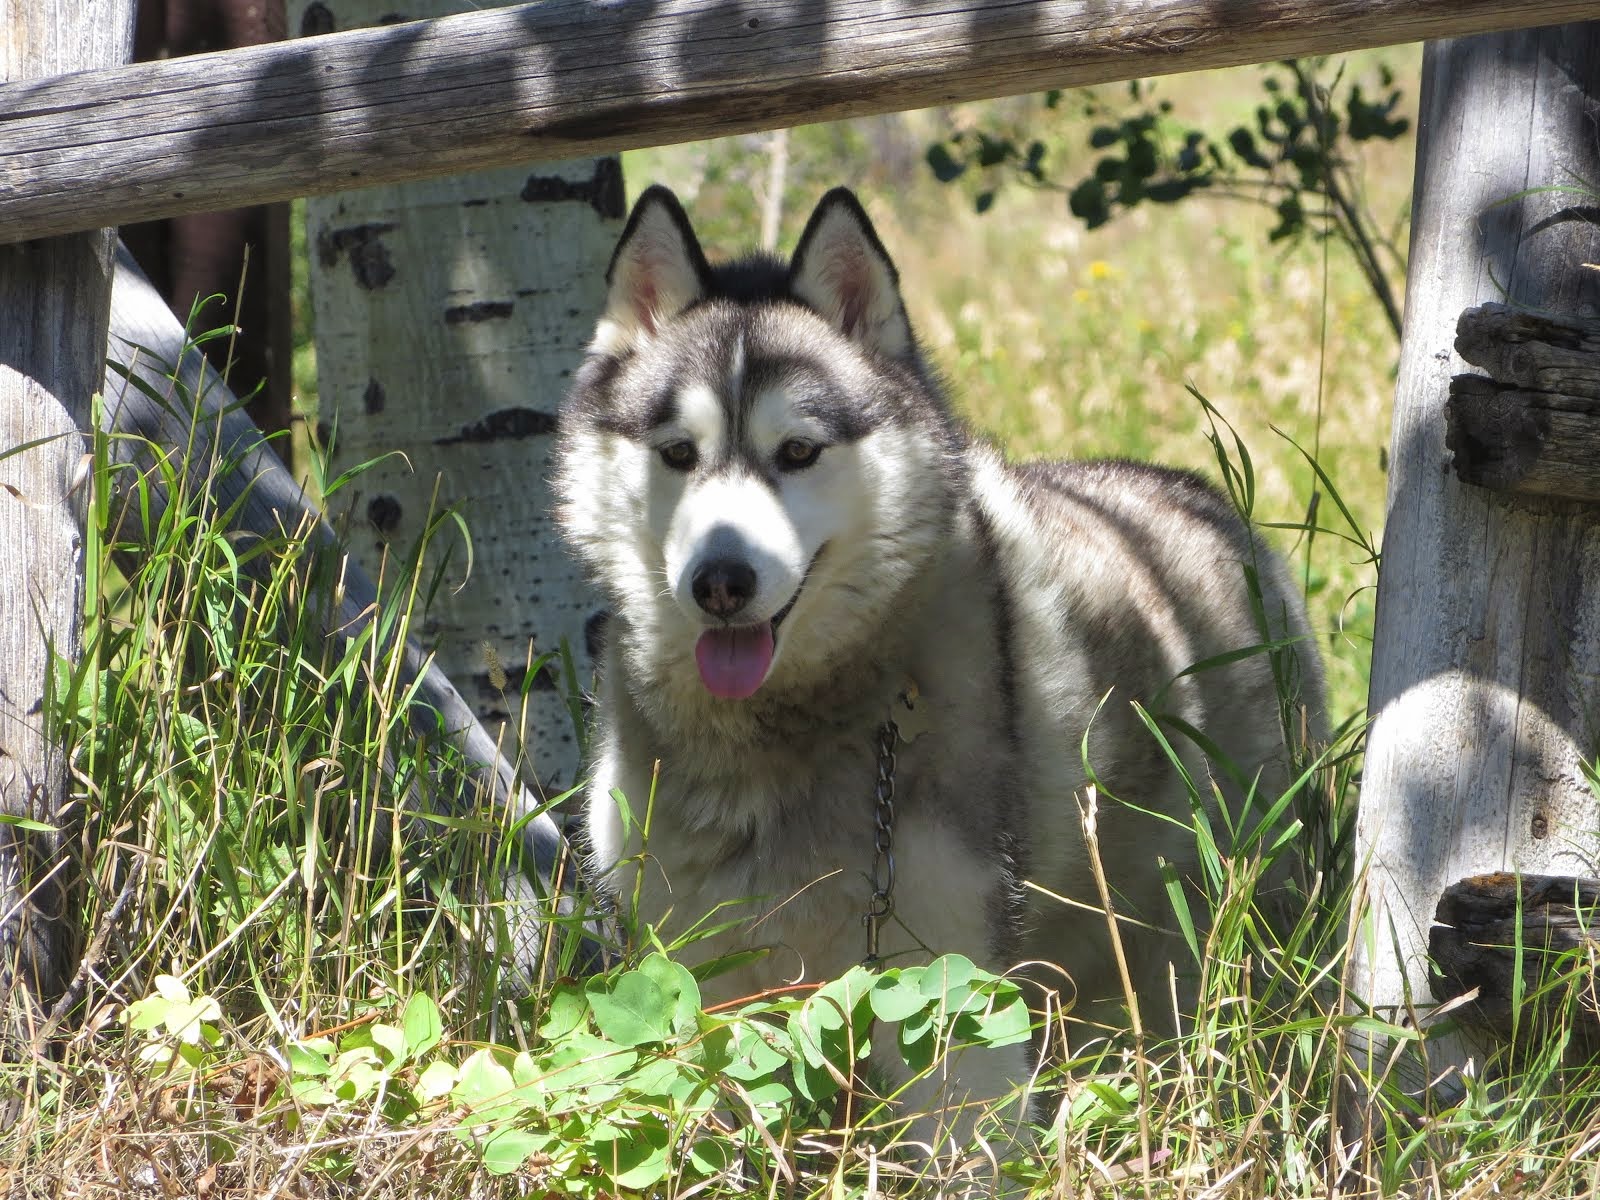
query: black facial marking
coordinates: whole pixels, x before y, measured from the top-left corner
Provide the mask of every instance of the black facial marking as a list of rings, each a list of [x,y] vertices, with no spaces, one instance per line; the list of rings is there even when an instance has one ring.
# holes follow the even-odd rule
[[[887,418],[887,411],[869,396],[851,395],[844,386],[822,370],[816,361],[799,360],[789,356],[765,356],[756,351],[746,372],[751,381],[748,391],[753,395],[767,388],[782,388],[787,394],[789,410],[797,416],[816,423],[826,435],[824,440],[831,445],[857,441],[883,424]]]
[[[647,430],[653,430],[677,420],[681,413],[676,389],[669,387],[663,389],[655,395],[644,409],[642,420],[642,427]]]

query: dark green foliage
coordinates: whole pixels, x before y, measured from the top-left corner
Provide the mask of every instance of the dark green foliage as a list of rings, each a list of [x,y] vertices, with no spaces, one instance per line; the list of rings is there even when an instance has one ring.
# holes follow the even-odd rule
[[[928,148],[927,160],[937,180],[951,184],[970,172],[982,172],[983,182],[973,201],[980,214],[993,208],[998,186],[1007,179],[1064,192],[1071,214],[1093,230],[1143,203],[1170,205],[1205,192],[1262,203],[1277,215],[1267,237],[1275,243],[1309,236],[1334,238],[1348,245],[1399,335],[1399,310],[1385,272],[1401,260],[1397,250],[1374,232],[1372,217],[1360,208],[1348,146],[1376,139],[1394,141],[1409,132],[1409,119],[1396,115],[1402,96],[1386,66],[1378,69],[1382,99],[1369,99],[1358,82],[1342,85],[1342,72],[1327,86],[1318,81],[1323,59],[1274,63],[1261,80],[1266,99],[1255,108],[1252,120],[1223,131],[1194,127],[1175,114],[1170,101],[1154,99],[1152,84],[1135,80],[1128,85],[1126,104],[1116,105],[1087,90],[1077,115],[1090,124],[1085,143],[1094,156],[1087,172],[1074,180],[1075,166],[1050,162],[1046,142],[991,129],[960,129]],[[1057,90],[1041,97],[1044,110],[1060,112],[1063,94]]]

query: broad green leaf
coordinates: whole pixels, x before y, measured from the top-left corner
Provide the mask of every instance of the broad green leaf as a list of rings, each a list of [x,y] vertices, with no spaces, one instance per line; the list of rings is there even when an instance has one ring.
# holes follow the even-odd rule
[[[963,1015],[963,1039],[995,1047],[1006,1046],[1028,1041],[1032,1035],[1032,1015],[1019,989],[991,997],[988,1007],[976,1012],[969,1012]]]
[[[544,1076],[544,1069],[528,1052],[524,1051],[516,1054],[512,1061],[510,1069],[514,1081],[519,1087],[531,1084],[538,1084]]]
[[[419,1099],[426,1103],[450,1094],[458,1082],[458,1071],[453,1065],[437,1059],[422,1070],[417,1080],[416,1091]]]
[[[143,1032],[153,1030],[164,1025],[167,1015],[171,1008],[171,1002],[157,994],[134,1002],[124,1010],[123,1018],[125,1025],[131,1030]]]
[[[969,959],[957,954],[949,954],[937,958],[921,969],[920,987],[924,995],[930,998],[949,995],[955,990],[970,984],[979,971]]]
[[[672,1026],[678,1036],[687,1037],[696,1032],[701,1006],[700,990],[694,976],[688,969],[660,954],[651,954],[640,963],[638,971],[654,981],[670,1001]]]
[[[493,1174],[508,1174],[518,1169],[531,1155],[541,1152],[549,1143],[549,1136],[515,1128],[504,1128],[496,1131],[485,1140],[480,1151],[484,1167]]]
[[[919,987],[900,978],[896,972],[880,977],[873,986],[870,996],[872,1010],[877,1019],[891,1023],[897,1023],[924,1009],[928,1004],[928,998],[923,995]]]
[[[803,1060],[795,1064],[794,1073],[795,1088],[797,1092],[811,1102],[819,1104],[829,1099],[839,1091],[840,1085],[833,1071],[822,1065],[815,1065],[808,1061]]]
[[[173,1004],[188,1004],[191,999],[191,993],[185,984],[177,978],[168,974],[160,974],[154,979],[155,993]]]
[[[384,1077],[377,1055],[371,1048],[362,1047],[356,1050],[342,1053],[335,1062],[328,1083],[339,1098],[346,1101],[357,1101],[367,1097],[377,1090]]]
[[[545,1058],[546,1072],[542,1081],[548,1088],[564,1091],[612,1083],[633,1070],[639,1059],[638,1052],[580,1031],[566,1039]]]
[[[322,1077],[330,1073],[331,1069],[328,1053],[331,1048],[324,1039],[319,1039],[315,1042],[291,1042],[286,1050],[292,1077]]]
[[[588,1000],[583,988],[570,983],[564,982],[557,985],[547,996],[544,1017],[538,1028],[539,1036],[548,1041],[559,1041],[581,1025],[589,1010]]]
[[[596,985],[588,989],[588,996],[597,1027],[606,1038],[626,1047],[664,1041],[671,1037],[674,1002],[654,979],[639,970],[624,972],[608,989],[604,979],[594,981]]]
[[[409,998],[403,1010],[401,1021],[408,1056],[413,1059],[420,1058],[439,1045],[443,1037],[442,1019],[438,1008],[432,998],[423,993],[416,993]]]
[[[301,1104],[321,1107],[333,1104],[337,1098],[321,1078],[307,1077],[298,1077],[290,1079],[290,1094]]]
[[[731,1169],[736,1159],[734,1147],[721,1138],[701,1137],[689,1147],[688,1156],[691,1166],[703,1176],[712,1176],[721,1174]]]
[[[459,1075],[453,1094],[455,1099],[464,1106],[473,1110],[481,1109],[493,1103],[500,1103],[515,1085],[511,1074],[488,1049],[480,1049],[469,1056],[460,1068]]]
[[[369,1028],[372,1043],[380,1053],[382,1064],[385,1068],[391,1069],[405,1062],[407,1058],[407,1045],[405,1033],[398,1027],[382,1023],[373,1023]]]
[[[791,1059],[772,1044],[777,1035],[753,1021],[742,1021],[735,1028],[732,1061],[726,1066],[726,1073],[733,1078],[742,1081],[765,1080]]]
[[[648,1189],[661,1182],[667,1174],[671,1144],[670,1132],[659,1119],[648,1118],[626,1130],[625,1135],[612,1143],[608,1163],[612,1179],[617,1186],[631,1190]]]

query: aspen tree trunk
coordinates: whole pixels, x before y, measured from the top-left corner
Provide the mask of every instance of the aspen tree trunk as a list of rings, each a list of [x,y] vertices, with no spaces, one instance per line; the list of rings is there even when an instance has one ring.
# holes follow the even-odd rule
[[[1426,954],[1429,923],[1444,887],[1466,876],[1500,870],[1592,876],[1600,849],[1600,807],[1582,772],[1600,748],[1600,509],[1567,501],[1510,496],[1460,482],[1450,467],[1445,414],[1451,376],[1470,370],[1453,349],[1458,315],[1487,300],[1554,314],[1600,314],[1600,228],[1592,219],[1593,192],[1525,190],[1600,183],[1600,22],[1429,44],[1424,61],[1408,293],[1393,427],[1389,505],[1380,578],[1370,704],[1373,717],[1357,836],[1363,861],[1370,856],[1371,924],[1360,944],[1355,993],[1404,1017],[1409,999],[1425,1009],[1431,1002]]]
[[[46,714],[46,682],[53,655],[75,660],[81,649],[84,442],[78,431],[91,428],[91,397],[99,386],[106,338],[114,230],[101,230],[0,247],[0,813],[50,826],[51,832],[10,823],[0,824],[0,1025],[4,1036],[22,1036],[61,989],[70,964],[72,895],[77,883],[63,750],[53,742]],[[0,0],[0,81],[9,82],[124,64],[131,54],[134,0]]]
[[[525,679],[530,658],[570,645],[581,682],[591,674],[584,630],[598,608],[554,536],[547,475],[558,406],[604,299],[604,273],[625,211],[620,165],[614,157],[524,168],[505,168],[425,182],[370,188],[307,201],[322,420],[332,429],[336,472],[388,455],[330,507],[349,516],[349,546],[375,578],[385,554],[405,554],[443,508],[458,510],[470,530],[470,550],[453,526],[439,531],[431,558],[442,570],[424,629],[441,665],[488,729],[506,728],[506,755],[529,769],[547,794],[573,785],[578,744],[555,664]],[[289,33],[302,36],[463,11],[464,4],[439,0],[330,0],[309,4],[290,0]]]

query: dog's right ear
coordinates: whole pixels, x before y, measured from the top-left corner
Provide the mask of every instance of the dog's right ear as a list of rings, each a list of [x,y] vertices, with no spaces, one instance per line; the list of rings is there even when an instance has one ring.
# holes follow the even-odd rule
[[[707,293],[711,271],[682,207],[671,189],[655,184],[638,197],[607,271],[608,293],[606,311],[600,320],[591,349],[609,353],[623,353],[653,338],[661,325]]]

